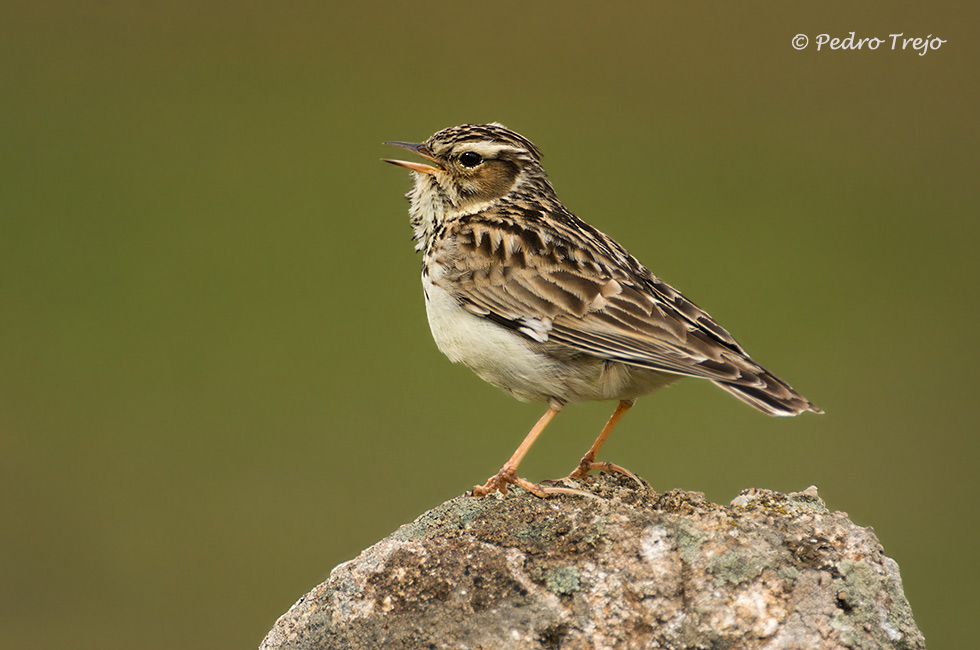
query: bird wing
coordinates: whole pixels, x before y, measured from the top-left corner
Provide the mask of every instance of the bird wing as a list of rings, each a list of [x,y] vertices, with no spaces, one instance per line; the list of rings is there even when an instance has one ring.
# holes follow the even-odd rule
[[[763,386],[758,375],[765,370],[749,358],[735,340],[705,312],[645,268],[617,243],[565,211],[555,225],[538,218],[532,225],[526,213],[521,219],[501,213],[472,215],[450,224],[432,253],[442,272],[437,282],[471,312],[515,330],[531,340],[566,347],[573,351],[658,371],[744,385]]]

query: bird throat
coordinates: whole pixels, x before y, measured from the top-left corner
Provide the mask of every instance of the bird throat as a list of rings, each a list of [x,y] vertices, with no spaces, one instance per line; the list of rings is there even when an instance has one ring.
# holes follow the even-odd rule
[[[406,195],[410,202],[410,223],[413,229],[416,251],[423,251],[427,249],[440,226],[463,215],[464,211],[460,206],[462,201],[458,190],[449,178],[441,175],[426,174],[415,172],[414,186]],[[470,212],[469,208],[474,206],[467,206],[466,212]]]
[[[427,249],[438,225],[443,222],[448,211],[452,209],[451,202],[446,192],[432,176],[415,172],[414,186],[406,195],[410,202],[410,223],[414,231],[413,238],[416,243],[415,250],[420,251]]]

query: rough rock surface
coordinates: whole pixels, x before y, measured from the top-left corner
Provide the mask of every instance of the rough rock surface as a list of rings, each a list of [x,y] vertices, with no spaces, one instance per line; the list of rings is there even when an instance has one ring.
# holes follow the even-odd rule
[[[710,503],[699,493],[674,490],[661,495],[624,477],[601,475],[576,484],[599,497],[555,496],[542,500],[515,489],[509,497],[457,498],[442,504],[332,571],[330,578],[302,598],[276,622],[260,649],[592,649],[674,648],[723,649],[925,648],[903,592],[898,565],[885,555],[872,530],[854,525],[843,512],[828,512],[814,487],[793,495],[755,489],[743,491],[728,507]]]

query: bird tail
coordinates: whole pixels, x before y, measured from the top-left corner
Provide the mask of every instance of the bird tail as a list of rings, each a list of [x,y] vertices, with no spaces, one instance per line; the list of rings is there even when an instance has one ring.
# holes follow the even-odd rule
[[[760,383],[753,385],[743,385],[718,381],[714,383],[744,402],[767,414],[775,416],[795,416],[807,410],[821,415],[824,411],[795,391],[787,384],[768,372],[762,372],[758,378]]]

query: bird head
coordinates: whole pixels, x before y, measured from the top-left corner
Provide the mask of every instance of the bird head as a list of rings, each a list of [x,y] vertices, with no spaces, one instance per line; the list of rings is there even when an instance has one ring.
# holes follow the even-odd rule
[[[504,197],[529,183],[549,188],[544,171],[540,163],[541,152],[526,138],[497,123],[477,125],[471,124],[452,127],[439,131],[422,143],[392,141],[384,144],[398,147],[415,153],[433,164],[392,159],[382,159],[386,162],[412,170],[415,174],[416,194],[436,192],[447,209],[464,213],[471,212]]]

